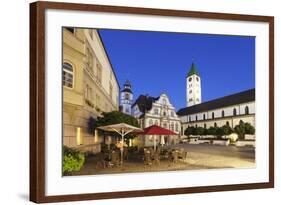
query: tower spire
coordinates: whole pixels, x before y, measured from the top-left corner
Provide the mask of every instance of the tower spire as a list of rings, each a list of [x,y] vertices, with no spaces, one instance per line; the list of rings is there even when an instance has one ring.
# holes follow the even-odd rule
[[[124,88],[121,92],[120,107],[120,111],[122,111],[124,113],[131,115],[131,107],[133,100],[133,93],[131,89],[131,84],[129,80],[127,79],[124,84]]]
[[[187,76],[188,77],[195,74],[195,75],[200,76],[199,73],[196,68],[194,61],[192,61],[192,63],[188,73]]]

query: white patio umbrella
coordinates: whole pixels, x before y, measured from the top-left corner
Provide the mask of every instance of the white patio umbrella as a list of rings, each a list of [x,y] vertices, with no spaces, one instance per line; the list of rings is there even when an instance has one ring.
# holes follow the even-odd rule
[[[123,162],[123,152],[124,136],[132,132],[137,131],[143,131],[143,130],[137,127],[135,127],[131,125],[124,123],[118,123],[120,124],[115,124],[104,126],[102,126],[98,127],[98,129],[111,132],[115,132],[121,135],[122,142],[121,149],[121,165]]]

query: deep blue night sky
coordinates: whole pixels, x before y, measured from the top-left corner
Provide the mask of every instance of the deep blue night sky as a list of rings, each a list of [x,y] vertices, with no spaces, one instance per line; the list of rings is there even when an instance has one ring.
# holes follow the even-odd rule
[[[99,30],[103,42],[118,79],[122,90],[125,79],[129,79],[132,85],[132,90],[134,94],[134,100],[141,94],[147,94],[156,97],[164,92],[168,95],[176,110],[186,106],[186,90],[185,79],[193,60],[201,76],[202,98],[203,102],[220,97],[256,87],[255,86],[255,37],[191,34],[156,32],[124,31],[120,30]]]

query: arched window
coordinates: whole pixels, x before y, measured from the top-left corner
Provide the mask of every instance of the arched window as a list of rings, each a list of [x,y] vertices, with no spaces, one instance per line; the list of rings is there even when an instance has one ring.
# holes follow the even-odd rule
[[[174,117],[174,111],[171,111],[171,116]]]
[[[206,123],[204,123],[204,127],[206,130]]]
[[[226,121],[226,125],[229,126],[229,121]]]
[[[237,115],[237,111],[235,107],[233,110],[233,116],[236,116]]]
[[[198,121],[198,116],[196,114],[196,121]]]
[[[195,126],[197,129],[197,124]]]
[[[203,114],[203,118],[205,121],[206,117],[205,114]]]
[[[215,121],[214,126],[215,127],[217,127],[217,123]]]
[[[223,109],[221,115],[223,118],[225,114],[224,110]]]
[[[214,112],[212,112],[212,119],[214,119]]]
[[[73,70],[73,66],[71,64],[64,62],[63,65],[63,85],[70,88],[73,88],[73,83],[74,79],[73,74],[74,74]]]
[[[245,108],[245,114],[248,115],[249,113],[249,107],[247,105]]]
[[[191,117],[189,115],[189,123],[191,121]]]
[[[153,124],[153,122],[151,118],[149,121],[149,126],[152,126]]]

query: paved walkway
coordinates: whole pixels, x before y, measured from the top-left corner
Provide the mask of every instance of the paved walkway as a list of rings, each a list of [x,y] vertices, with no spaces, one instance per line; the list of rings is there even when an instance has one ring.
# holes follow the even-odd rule
[[[73,173],[73,175],[92,175],[99,174],[122,173],[142,172],[161,171],[190,170],[212,169],[225,168],[255,168],[255,148],[249,147],[221,146],[203,144],[199,145],[180,144],[173,147],[177,147],[184,148],[188,152],[188,156],[186,160],[175,163],[170,162],[167,160],[161,160],[160,165],[144,166],[143,162],[139,159],[134,158],[133,156],[127,160],[125,160],[123,166],[119,166],[110,168],[96,168],[96,157],[89,157],[86,161],[81,171],[79,172]]]

